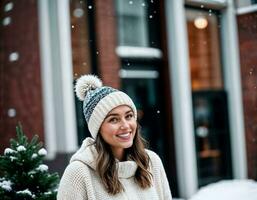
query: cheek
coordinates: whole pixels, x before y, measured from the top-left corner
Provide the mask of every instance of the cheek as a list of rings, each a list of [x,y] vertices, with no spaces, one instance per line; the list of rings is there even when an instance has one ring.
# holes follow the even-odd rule
[[[134,132],[137,128],[137,123],[135,119],[131,124],[131,126],[134,130]]]
[[[119,129],[119,125],[115,124],[109,124],[108,126],[108,130],[106,130],[112,134],[116,134],[114,133]]]
[[[138,124],[137,125],[137,121],[134,117],[132,120],[132,123],[136,128]]]
[[[100,130],[100,132],[104,139],[105,138],[110,137],[114,135],[117,129],[117,126],[110,124],[106,124],[102,126]]]
[[[110,144],[111,139],[112,141],[113,136],[112,131],[108,130],[110,131],[106,130],[102,130],[100,133],[103,139],[106,143]]]

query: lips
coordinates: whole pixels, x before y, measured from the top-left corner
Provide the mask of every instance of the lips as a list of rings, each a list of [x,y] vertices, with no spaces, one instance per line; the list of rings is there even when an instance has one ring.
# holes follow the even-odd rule
[[[131,132],[126,132],[128,133],[124,133],[116,135],[117,137],[123,140],[126,140],[130,139]]]

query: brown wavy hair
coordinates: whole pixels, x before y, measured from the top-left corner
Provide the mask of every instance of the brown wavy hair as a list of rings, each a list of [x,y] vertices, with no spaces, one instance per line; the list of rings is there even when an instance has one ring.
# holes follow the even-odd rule
[[[97,153],[98,151],[98,157],[96,163],[96,169],[100,177],[105,188],[109,193],[114,195],[123,191],[125,191],[121,183],[118,178],[118,172],[116,167],[115,158],[112,153],[110,145],[105,142],[102,137],[101,134],[97,134],[97,137],[95,142]],[[133,145],[129,148],[125,150],[126,157],[136,162],[138,166],[134,178],[135,183],[139,185],[143,189],[151,187],[152,183],[152,175],[149,170],[150,160],[148,155],[145,150],[146,142],[142,137],[140,133],[140,127],[138,123],[134,139],[133,141]]]

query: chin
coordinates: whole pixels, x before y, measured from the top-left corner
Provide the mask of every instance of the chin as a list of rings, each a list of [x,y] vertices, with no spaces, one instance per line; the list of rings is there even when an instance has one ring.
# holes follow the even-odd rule
[[[133,143],[133,141],[129,142],[128,144],[124,144],[123,147],[124,148],[126,149],[132,147]]]

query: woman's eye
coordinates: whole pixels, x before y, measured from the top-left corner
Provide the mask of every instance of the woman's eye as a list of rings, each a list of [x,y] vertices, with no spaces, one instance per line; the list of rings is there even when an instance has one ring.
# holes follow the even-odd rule
[[[118,119],[116,118],[111,118],[109,121],[109,122],[114,123],[118,122]]]
[[[130,115],[126,115],[128,116],[125,118],[130,119],[133,117],[133,114],[128,114]]]

